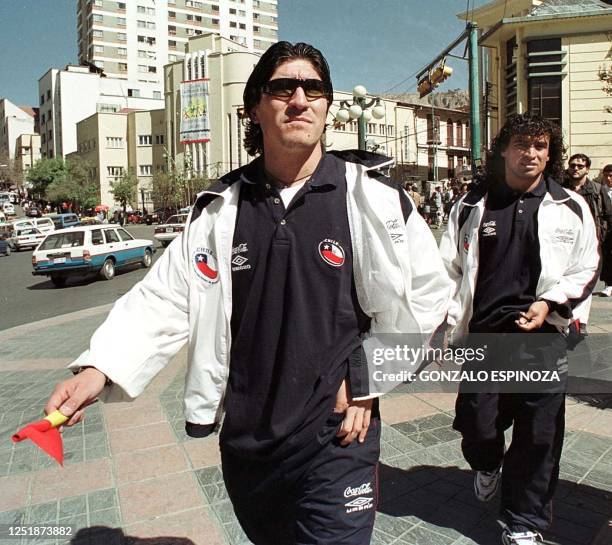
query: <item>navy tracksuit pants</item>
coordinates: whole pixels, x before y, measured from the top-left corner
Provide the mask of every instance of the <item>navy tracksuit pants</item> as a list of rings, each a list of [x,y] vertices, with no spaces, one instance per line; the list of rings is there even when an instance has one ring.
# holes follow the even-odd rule
[[[305,460],[267,462],[248,460],[221,448],[223,474],[226,487],[237,517],[248,538],[256,545],[368,545],[371,539],[378,496],[377,466],[380,450],[380,418],[373,418],[364,443],[360,444],[356,440],[344,448],[335,436],[344,414],[332,414],[317,437],[319,449]]]
[[[501,518],[513,531],[544,530],[550,526],[552,517],[552,500],[558,480],[565,425],[565,393],[558,388],[553,392],[505,393],[497,391],[483,392],[469,392],[461,388],[456,403],[456,414],[453,427],[462,434],[462,452],[473,470],[490,471],[503,464],[501,488]],[[565,340],[562,336],[547,336],[545,344],[538,344],[538,339],[545,338],[530,333],[529,344],[536,347],[538,356],[546,367],[562,361],[566,355]],[[497,360],[490,365],[511,361],[512,351],[506,342],[503,351],[496,351],[488,357]],[[508,451],[504,452],[504,432],[513,425],[512,440]]]

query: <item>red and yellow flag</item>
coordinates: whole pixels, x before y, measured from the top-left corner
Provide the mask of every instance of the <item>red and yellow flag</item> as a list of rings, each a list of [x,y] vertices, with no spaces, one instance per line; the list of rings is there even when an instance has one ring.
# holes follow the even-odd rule
[[[63,466],[63,444],[61,436],[57,428],[66,422],[70,418],[57,411],[55,411],[41,420],[30,424],[26,426],[12,436],[12,441],[16,443],[24,440],[28,438],[50,456],[57,460],[58,463]]]

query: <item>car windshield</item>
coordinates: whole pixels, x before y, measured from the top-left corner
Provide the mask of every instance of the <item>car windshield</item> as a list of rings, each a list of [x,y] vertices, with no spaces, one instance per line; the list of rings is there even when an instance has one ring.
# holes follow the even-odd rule
[[[172,215],[174,216],[170,216],[166,222],[166,223],[171,224],[180,224],[185,223],[187,216],[188,215]]]
[[[49,235],[43,242],[39,248],[39,250],[47,250],[74,247],[83,245],[84,237],[84,231],[73,231],[75,232],[58,233]]]
[[[17,231],[17,236],[23,236],[36,235],[40,233],[37,229],[25,229]]]

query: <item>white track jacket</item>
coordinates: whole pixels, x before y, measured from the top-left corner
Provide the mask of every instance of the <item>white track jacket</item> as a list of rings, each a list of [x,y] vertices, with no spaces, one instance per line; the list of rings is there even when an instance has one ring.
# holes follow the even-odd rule
[[[138,396],[161,369],[168,364],[184,344],[188,342],[188,367],[185,390],[185,411],[187,422],[204,425],[219,423],[222,413],[222,402],[229,373],[232,297],[231,272],[232,244],[243,169],[226,175],[214,188],[199,195],[182,236],[174,240],[144,279],[117,301],[106,320],[92,336],[89,348],[69,367],[94,366],[113,381],[102,397],[108,401],[133,399]],[[371,332],[407,332],[430,336],[443,321],[447,312],[451,286],[433,236],[409,199],[404,201],[413,207],[405,222],[397,186],[377,179],[368,172],[392,162],[384,157],[359,152],[360,158],[352,154],[346,162],[347,205],[354,257],[354,275],[358,300],[364,312],[372,318]],[[194,263],[195,254],[209,256],[209,264],[218,271],[218,276],[204,281]]]

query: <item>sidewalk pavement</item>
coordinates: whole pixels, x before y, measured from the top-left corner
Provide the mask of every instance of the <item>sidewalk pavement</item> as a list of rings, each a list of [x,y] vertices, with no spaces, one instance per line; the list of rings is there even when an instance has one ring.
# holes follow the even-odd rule
[[[241,545],[249,543],[239,527],[222,482],[217,436],[195,440],[185,436],[181,402],[187,351],[183,350],[138,400],[128,403],[89,406],[85,422],[64,432],[65,465],[63,469],[28,442],[13,445],[9,436],[21,426],[39,417],[54,384],[70,374],[63,367],[86,348],[91,333],[104,320],[110,305],[0,331],[0,524],[65,524],[79,529],[71,538],[35,542],[49,544],[69,543],[109,545],[127,543],[189,545]],[[372,544],[377,545],[499,545],[501,529],[495,521],[498,499],[484,505],[475,499],[472,487],[473,476],[461,455],[459,435],[451,428],[455,394],[431,393],[393,393],[382,398],[383,429],[380,474],[381,497]],[[554,502],[555,522],[546,539],[562,545],[612,544],[612,397],[603,395],[583,401],[567,398],[567,427],[558,488]],[[594,298],[590,332],[612,333],[612,299]],[[17,545],[19,539],[0,540],[0,544]]]

